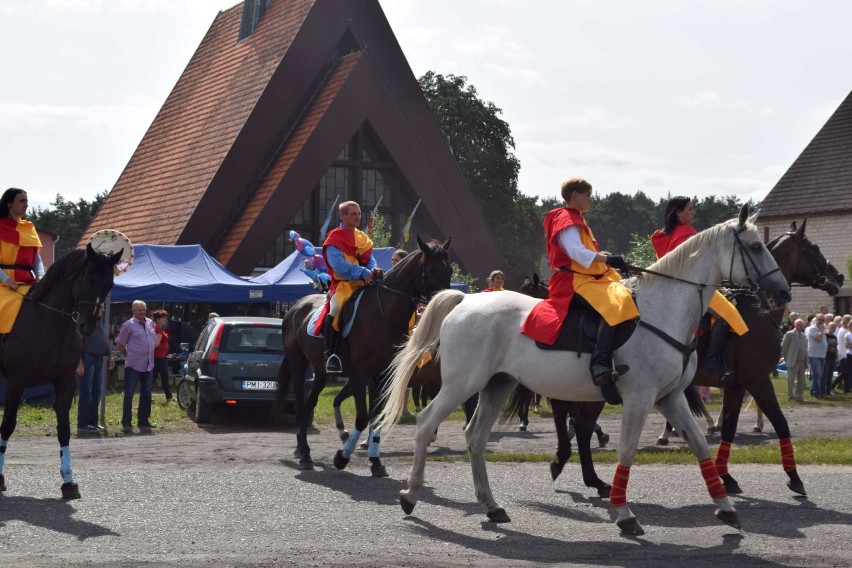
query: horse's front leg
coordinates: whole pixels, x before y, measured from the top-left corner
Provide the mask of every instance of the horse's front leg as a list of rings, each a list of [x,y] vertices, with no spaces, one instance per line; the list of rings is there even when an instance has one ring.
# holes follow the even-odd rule
[[[736,480],[730,474],[728,470],[728,461],[730,456],[732,444],[735,436],[745,391],[741,386],[731,386],[722,389],[723,396],[722,409],[720,416],[721,422],[721,440],[718,447],[715,460],[716,469],[724,484],[727,494],[741,494],[742,490]]]
[[[371,385],[369,392],[369,413],[370,427],[368,437],[368,456],[371,466],[371,472],[373,477],[386,477],[389,475],[380,458],[381,430],[371,427],[375,420],[381,413],[384,407],[384,401],[381,396],[379,386]]]
[[[556,399],[550,399],[550,403],[553,414],[553,418],[557,436],[557,442],[556,461],[550,463],[550,468],[552,480],[556,480],[563,470],[565,465],[572,455],[571,438],[568,425],[569,417],[569,408],[572,403]]]
[[[366,388],[367,378],[362,371],[357,370],[353,370],[349,379],[356,409],[356,416],[353,430],[341,449],[337,451],[334,457],[334,464],[337,469],[344,469],[348,464],[358,444],[361,434],[369,427],[369,414],[367,404]]]
[[[618,462],[614,475],[610,496],[610,501],[617,514],[616,524],[624,535],[644,535],[644,530],[627,504],[627,487],[631,468],[638,446],[640,434],[654,401],[638,396],[628,398],[624,398],[621,434],[618,450]]]
[[[71,461],[70,442],[70,409],[76,386],[76,377],[72,376],[61,381],[56,386],[55,400],[53,405],[57,421],[57,435],[60,448],[60,471],[63,481],[61,489],[63,499],[77,499],[81,498],[78,485],[74,479]]]
[[[590,445],[592,436],[595,431],[596,422],[604,407],[605,402],[586,402],[578,404],[578,411],[574,419],[574,423],[583,478],[585,485],[596,489],[600,497],[609,498],[611,491],[611,486],[600,479],[596,474]]]
[[[763,411],[770,422],[779,438],[782,466],[788,476],[787,485],[790,490],[801,495],[806,495],[806,491],[797,471],[795,455],[788,423],[775,395],[771,380],[767,377],[767,381],[760,381],[750,392],[758,408],[758,412]]]
[[[740,528],[738,515],[729,498],[712,459],[710,459],[710,449],[704,436],[690,412],[686,398],[682,392],[671,393],[656,403],[657,407],[664,416],[680,431],[683,438],[698,460],[699,466],[709,494],[718,507],[714,515],[721,521],[736,528]]]
[[[485,389],[479,392],[479,403],[472,419],[465,432],[469,450],[475,493],[478,501],[486,507],[487,515],[492,522],[510,522],[510,519],[503,507],[498,504],[493,496],[488,478],[485,456],[485,450],[489,435],[506,401],[517,384],[513,379],[493,377]]]
[[[6,399],[4,409],[3,421],[0,425],[0,491],[6,491],[5,476],[4,477],[5,458],[9,440],[16,427],[17,420],[17,414],[23,392],[23,387],[16,381],[7,381]]]
[[[346,429],[341,410],[342,403],[348,398],[352,396],[352,391],[348,380],[333,400],[333,411],[335,420],[335,424],[338,431],[338,435],[341,441],[345,443],[349,438],[350,432]]]

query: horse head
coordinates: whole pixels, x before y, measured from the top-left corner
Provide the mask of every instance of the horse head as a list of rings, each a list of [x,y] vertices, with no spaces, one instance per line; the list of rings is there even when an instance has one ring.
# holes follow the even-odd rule
[[[420,274],[415,284],[415,288],[420,297],[427,301],[438,291],[450,288],[450,283],[453,271],[449,261],[448,251],[451,245],[452,236],[443,243],[436,241],[425,243],[417,235],[417,243],[422,255],[417,261],[420,268]]]
[[[808,240],[805,235],[806,219],[802,223],[798,228],[795,221],[791,224],[789,231],[778,237],[769,243],[768,248],[789,282],[823,290],[832,296],[838,295],[844,281],[844,277],[822,254],[819,247]]]
[[[549,297],[549,289],[547,284],[541,280],[538,274],[534,272],[532,279],[526,278],[520,290],[521,293],[535,298],[546,299]]]
[[[730,253],[719,255],[719,261],[724,274],[726,263],[729,267],[727,271],[729,280],[734,283],[745,283],[754,288],[761,288],[779,306],[788,303],[792,298],[788,281],[781,272],[774,258],[762,241],[755,223],[760,210],[749,216],[748,204],[743,204],[737,219],[723,224],[730,227],[734,242]]]
[[[85,252],[85,259],[76,277],[72,279],[71,285],[75,291],[75,310],[79,313],[78,324],[81,335],[88,336],[96,330],[100,304],[104,302],[114,283],[115,266],[120,261],[122,254],[120,250],[113,255],[96,252],[89,243]]]

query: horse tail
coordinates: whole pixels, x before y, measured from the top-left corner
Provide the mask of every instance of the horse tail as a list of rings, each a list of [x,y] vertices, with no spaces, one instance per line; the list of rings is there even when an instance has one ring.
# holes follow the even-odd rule
[[[445,290],[436,294],[430,301],[413,333],[403,347],[397,352],[388,368],[387,374],[389,378],[382,391],[382,398],[385,402],[383,411],[376,419],[376,428],[382,430],[385,436],[389,432],[393,425],[397,423],[406,405],[406,391],[411,378],[419,366],[430,362],[428,358],[424,360],[427,353],[431,357],[431,364],[436,364],[439,357],[439,344],[441,325],[450,312],[464,299],[465,294],[455,290]]]
[[[690,384],[685,388],[684,393],[690,410],[695,417],[703,417],[707,412],[703,401],[701,398],[697,388]]]
[[[528,408],[533,396],[533,392],[525,386],[519,384],[513,391],[503,408],[500,417],[500,423],[504,424],[509,420],[518,415],[522,408]]]

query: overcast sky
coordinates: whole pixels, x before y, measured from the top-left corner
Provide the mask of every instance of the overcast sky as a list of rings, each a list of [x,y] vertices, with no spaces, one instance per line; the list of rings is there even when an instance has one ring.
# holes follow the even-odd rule
[[[615,0],[385,0],[382,6],[416,76],[428,71],[467,76],[483,98],[499,107],[512,130],[521,167],[519,186],[525,194],[554,197],[564,177],[585,176],[599,193],[643,191],[655,198],[667,195],[735,195],[744,200],[763,198],[852,89],[850,28],[852,1],[720,0],[712,2]],[[237,4],[234,0],[1,0],[0,11],[0,187],[27,188],[32,205],[47,205],[60,192],[66,199],[87,198],[112,187],[219,10]]]

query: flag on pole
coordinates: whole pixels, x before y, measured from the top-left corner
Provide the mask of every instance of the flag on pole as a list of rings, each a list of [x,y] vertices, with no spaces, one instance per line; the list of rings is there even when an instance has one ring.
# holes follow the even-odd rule
[[[319,246],[321,246],[325,239],[328,229],[330,223],[338,201],[339,199],[339,193],[335,199],[332,205],[329,209],[327,215],[323,224],[320,230]]]
[[[398,248],[403,248],[408,241],[410,236],[410,231],[412,220],[422,200],[419,199],[417,203],[411,213],[408,217],[405,225],[402,230],[400,244]]]
[[[378,213],[379,207],[383,198],[383,194],[382,194],[376,204],[371,214],[370,218],[368,222],[367,231],[368,236],[371,236],[374,228],[374,221],[375,217]]]

